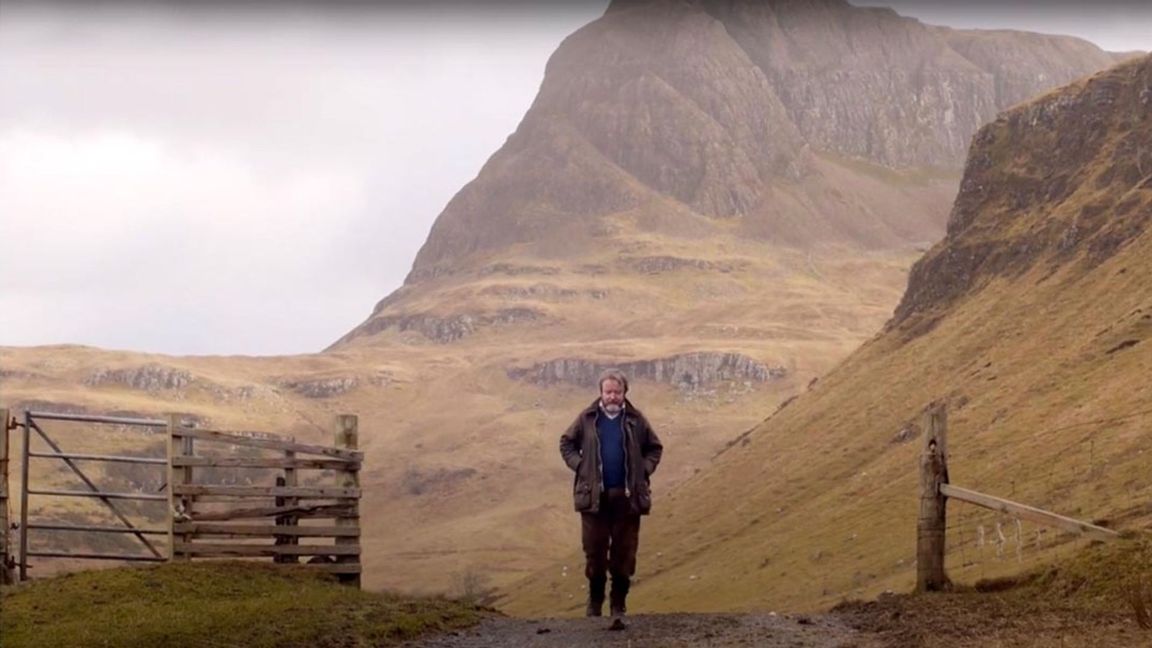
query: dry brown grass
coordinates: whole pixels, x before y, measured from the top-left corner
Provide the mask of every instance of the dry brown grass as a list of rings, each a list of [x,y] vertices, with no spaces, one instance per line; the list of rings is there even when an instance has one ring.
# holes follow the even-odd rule
[[[1140,574],[1131,578],[1124,590],[1124,597],[1131,608],[1136,622],[1141,629],[1152,630],[1152,580],[1145,574]]]

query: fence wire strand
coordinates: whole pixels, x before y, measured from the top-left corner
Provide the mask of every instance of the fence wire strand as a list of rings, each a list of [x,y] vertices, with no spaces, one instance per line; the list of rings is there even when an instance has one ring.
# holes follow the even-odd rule
[[[1115,495],[1122,492],[1135,503],[1143,493],[1152,493],[1152,477],[1143,478],[1139,475],[1152,475],[1152,470],[1131,467],[1133,461],[1141,461],[1142,449],[1134,456],[1128,450],[1138,439],[1108,443],[1107,434],[1127,429],[1132,421],[1152,414],[1151,408],[1120,415],[1056,426],[1037,433],[1031,439],[1047,442],[1042,493],[1038,498],[1033,492],[1017,495],[1017,478],[1008,478],[1008,493],[989,493],[1076,518],[1090,518],[1095,514],[1118,515]],[[949,574],[960,581],[976,581],[1009,575],[1053,561],[1088,542],[1082,535],[1023,520],[1016,516],[991,510],[960,501],[950,501],[947,510],[945,561]],[[957,472],[963,474],[968,466],[964,458],[979,459],[985,454],[969,448],[966,453],[949,453],[949,469],[952,479],[964,486],[983,491],[980,483],[965,483],[964,478],[957,479]],[[1051,442],[1059,433],[1091,426],[1095,428],[1052,448]],[[1110,474],[1108,466],[1129,466],[1127,481],[1122,473]],[[1087,509],[1059,510],[1074,499]],[[1070,472],[1067,467],[1069,459],[1075,464]],[[1083,456],[1078,462],[1074,457],[1078,452]]]

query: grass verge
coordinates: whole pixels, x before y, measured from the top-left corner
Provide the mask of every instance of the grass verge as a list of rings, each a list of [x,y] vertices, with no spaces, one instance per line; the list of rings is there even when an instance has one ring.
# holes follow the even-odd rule
[[[142,568],[123,568],[72,573],[12,588],[0,595],[0,634],[5,648],[53,646],[59,648],[89,646],[152,648],[158,646],[273,648],[387,646],[428,633],[473,625],[490,612],[457,601],[363,592],[338,584],[333,577],[302,568],[233,561],[221,562],[174,563]]]

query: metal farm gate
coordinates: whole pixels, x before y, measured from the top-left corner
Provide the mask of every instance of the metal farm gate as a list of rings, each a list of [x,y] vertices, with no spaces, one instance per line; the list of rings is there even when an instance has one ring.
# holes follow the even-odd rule
[[[19,541],[20,552],[17,562],[20,580],[28,580],[29,557],[43,557],[158,562],[168,561],[168,557],[147,536],[168,536],[168,528],[139,528],[116,503],[128,501],[153,502],[160,507],[169,500],[168,496],[160,493],[128,492],[110,492],[102,490],[91,477],[83,471],[77,462],[89,462],[97,464],[120,463],[156,466],[159,475],[168,462],[165,457],[136,457],[65,452],[58,443],[45,432],[40,422],[45,420],[149,428],[165,428],[166,422],[156,420],[25,411],[22,422],[17,424],[22,430]],[[129,534],[137,539],[148,554],[74,552],[37,549],[30,542],[29,531],[56,531],[104,534]],[[63,497],[94,498],[100,501],[121,524],[115,525],[64,524],[38,521],[30,514],[29,499],[33,497]],[[31,459],[48,459],[62,461],[86,488],[80,489],[30,489]],[[33,433],[50,448],[51,452],[37,452],[32,450]]]

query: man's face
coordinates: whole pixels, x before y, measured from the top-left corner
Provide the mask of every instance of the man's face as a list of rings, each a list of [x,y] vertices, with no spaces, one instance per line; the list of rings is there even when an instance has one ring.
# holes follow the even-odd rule
[[[601,402],[605,411],[610,414],[616,414],[620,412],[624,401],[624,390],[622,385],[616,380],[608,379],[601,382]]]

